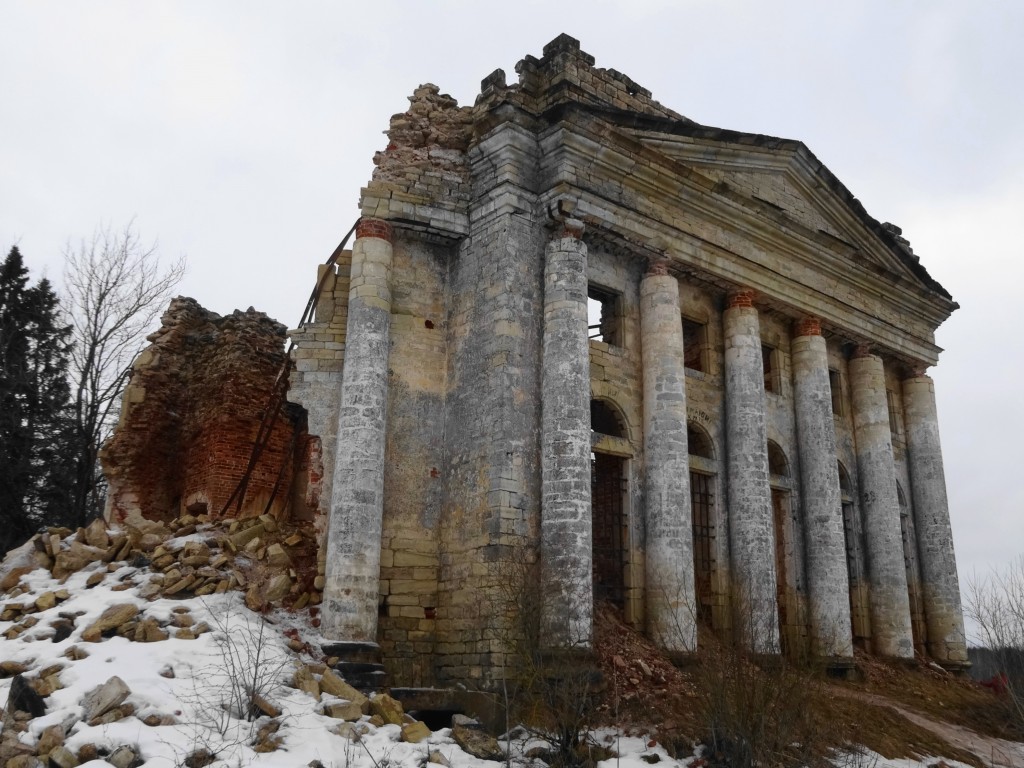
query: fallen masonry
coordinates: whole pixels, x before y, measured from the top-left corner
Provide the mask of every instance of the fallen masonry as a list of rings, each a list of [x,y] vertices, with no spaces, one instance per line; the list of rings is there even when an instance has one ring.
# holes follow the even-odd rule
[[[310,571],[296,570],[294,563],[309,563],[309,536],[271,518],[212,522],[207,515],[187,515],[163,523],[146,522],[109,531],[100,520],[81,530],[48,529],[8,555],[0,567],[0,638],[29,650],[38,644],[66,643],[62,662],[40,665],[33,658],[0,660],[0,686],[7,685],[0,736],[0,765],[7,767],[76,766],[96,759],[119,768],[136,768],[149,758],[136,743],[85,742],[72,736],[83,729],[134,720],[148,728],[197,727],[180,721],[180,712],[156,710],[115,674],[82,694],[77,714],[40,729],[32,725],[51,711],[54,694],[67,688],[63,676],[94,653],[107,654],[102,645],[115,638],[138,643],[160,643],[171,639],[192,641],[213,631],[237,633],[220,615],[197,621],[193,599],[239,592],[257,625],[270,610],[287,610],[313,629],[317,623],[319,595],[301,586],[315,578]],[[287,668],[273,674],[270,685],[246,694],[251,711],[258,716],[248,746],[256,754],[275,752],[283,746],[281,726],[287,719],[278,703],[285,684],[304,694],[310,708],[339,723],[331,731],[351,741],[389,724],[400,726],[399,742],[414,744],[437,738],[430,728],[406,714],[401,703],[383,692],[356,690],[330,667],[339,660],[325,657],[287,629]],[[105,588],[111,599],[86,622],[82,612],[62,610],[90,591]],[[209,764],[216,756],[197,750],[181,757],[183,764]],[[291,586],[269,603],[268,588],[284,577]],[[38,580],[65,585],[36,591]],[[174,668],[166,665],[158,675],[174,680]],[[56,625],[69,627],[58,640]],[[164,605],[154,614],[150,606]],[[180,603],[167,611],[166,603]]]

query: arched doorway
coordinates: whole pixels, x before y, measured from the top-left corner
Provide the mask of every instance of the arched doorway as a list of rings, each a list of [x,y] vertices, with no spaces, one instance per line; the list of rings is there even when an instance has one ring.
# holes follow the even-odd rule
[[[848,472],[841,462],[837,462],[839,477],[841,505],[844,530],[846,558],[849,584],[849,593],[853,639],[855,646],[864,650],[870,650],[870,617],[865,556],[863,522],[858,509],[855,505],[852,485]]]
[[[624,609],[626,598],[626,572],[628,537],[628,522],[626,513],[628,488],[627,459],[622,456],[596,450],[591,453],[591,472],[593,571],[592,576],[595,601],[605,601]],[[594,399],[591,403],[591,432],[616,438],[627,438],[624,420],[614,405],[604,400]]]
[[[717,470],[713,443],[707,433],[698,425],[688,422],[687,432],[690,472],[689,476],[691,500],[696,601],[698,621],[708,626],[713,626],[714,590],[714,575],[716,567],[716,532],[717,528],[715,491]]]

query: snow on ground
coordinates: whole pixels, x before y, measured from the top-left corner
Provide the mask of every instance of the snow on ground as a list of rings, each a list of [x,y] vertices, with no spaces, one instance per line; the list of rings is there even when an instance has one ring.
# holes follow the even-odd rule
[[[27,677],[51,665],[62,665],[59,688],[46,699],[48,713],[31,721],[19,740],[33,746],[47,727],[63,723],[68,734],[65,744],[73,753],[88,743],[109,752],[123,744],[136,748],[146,768],[167,768],[183,765],[185,757],[202,748],[218,755],[212,768],[298,768],[318,761],[326,768],[423,768],[437,754],[454,768],[482,768],[496,765],[467,754],[452,740],[449,728],[434,731],[427,741],[416,744],[401,742],[399,725],[373,726],[367,716],[354,725],[360,735],[355,740],[335,733],[341,721],[317,713],[318,705],[311,696],[287,685],[300,658],[288,648],[285,630],[297,631],[315,647],[316,633],[280,610],[266,618],[247,609],[238,593],[187,599],[142,599],[137,587],[115,590],[139,570],[126,565],[109,574],[104,563],[94,563],[61,583],[42,568],[21,577],[29,592],[2,602],[30,602],[49,590],[68,589],[71,598],[35,615],[39,622],[15,640],[1,637],[16,622],[0,620],[0,661],[20,661],[29,666]],[[159,642],[134,642],[116,636],[97,643],[83,642],[81,632],[109,606],[133,602],[148,616],[165,623],[187,609],[196,623],[206,622],[212,630],[190,640],[170,638]],[[266,697],[281,709],[278,749],[261,753],[253,750],[255,734],[270,718],[248,723],[223,708],[239,690],[240,681],[257,675]],[[619,756],[599,763],[597,768],[646,768],[654,762],[662,768],[684,768],[699,758],[676,760],[647,737],[601,729],[592,736]],[[112,723],[90,726],[82,720],[84,694],[116,675],[132,690],[126,702],[135,705],[135,715]],[[908,768],[936,761],[887,760],[870,752],[837,759],[837,764],[851,768]],[[62,615],[78,614],[71,636],[53,643],[50,624]],[[509,745],[515,763],[544,765],[523,755],[532,744],[523,738]],[[87,589],[86,581],[94,572],[107,574],[100,584]],[[0,702],[6,702],[12,679],[0,680]],[[76,661],[64,655],[74,645],[89,655]],[[146,725],[142,720],[154,714],[174,724]],[[109,766],[104,760],[92,760],[84,766]]]

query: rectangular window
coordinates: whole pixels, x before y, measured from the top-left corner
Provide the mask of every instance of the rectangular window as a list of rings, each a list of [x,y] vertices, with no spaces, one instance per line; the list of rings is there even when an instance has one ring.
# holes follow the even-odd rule
[[[839,370],[829,369],[829,382],[831,395],[832,411],[834,415],[843,416],[842,399],[841,379]]]
[[[706,353],[707,342],[706,337],[707,325],[691,320],[682,317],[684,352],[684,364],[686,368],[700,372],[707,372]]]
[[[892,390],[886,390],[886,394],[890,429],[891,433],[894,438],[901,439],[903,433],[901,416],[895,394]]]
[[[777,373],[777,368],[774,349],[766,345],[762,345],[762,356],[765,392],[778,393],[780,388]]]
[[[593,285],[588,285],[588,314],[589,338],[615,346],[622,346],[621,294]]]

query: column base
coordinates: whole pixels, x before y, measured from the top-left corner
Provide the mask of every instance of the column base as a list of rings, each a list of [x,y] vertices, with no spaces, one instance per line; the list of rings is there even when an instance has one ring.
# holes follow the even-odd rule
[[[339,641],[325,643],[320,646],[327,658],[334,657],[339,659],[332,667],[350,685],[364,693],[383,690],[388,686],[387,674],[381,660],[380,646],[376,643]]]

